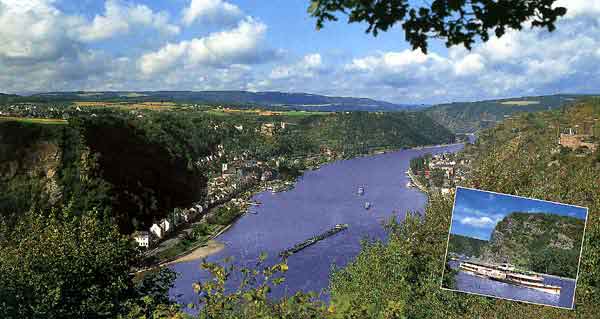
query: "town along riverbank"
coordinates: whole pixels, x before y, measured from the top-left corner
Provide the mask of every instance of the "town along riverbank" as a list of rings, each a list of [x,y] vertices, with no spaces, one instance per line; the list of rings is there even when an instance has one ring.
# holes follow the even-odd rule
[[[267,265],[279,261],[279,253],[307,239],[324,232],[337,224],[349,224],[348,229],[315,244],[289,257],[285,283],[273,291],[273,297],[292,294],[297,291],[318,291],[327,288],[332,265],[343,267],[359,253],[362,239],[382,239],[387,236],[382,224],[390,218],[403,218],[405,211],[423,211],[427,198],[421,191],[405,187],[409,178],[405,175],[410,159],[429,153],[456,152],[463,148],[462,144],[423,150],[404,150],[346,160],[336,161],[323,165],[318,169],[304,172],[292,189],[284,192],[274,193],[267,191],[254,195],[251,200],[263,203],[259,206],[253,206],[226,232],[216,239],[225,245],[224,249],[206,259],[210,262],[219,262],[231,256],[236,267],[254,267],[261,253],[267,253]],[[175,264],[169,267],[180,274],[169,294],[181,304],[195,303],[197,299],[192,287],[192,283],[209,279],[208,274],[199,269],[200,260]],[[366,189],[361,197],[356,192],[361,185]],[[372,203],[371,209],[365,210],[363,204],[368,201]],[[232,285],[236,285],[239,278],[233,278]]]
[[[220,251],[208,247],[208,243],[230,228],[243,214],[250,212],[251,214],[255,211],[249,208],[253,206],[260,205],[259,201],[253,200],[253,196],[262,192],[283,192],[293,188],[298,178],[307,172],[318,169],[322,166],[338,161],[349,160],[340,154],[320,154],[298,159],[306,169],[301,171],[299,177],[283,179],[277,178],[272,180],[262,181],[245,189],[238,188],[234,193],[220,198],[217,202],[205,203],[207,209],[202,219],[179,229],[177,234],[160,244],[161,248],[153,250],[152,255],[158,256],[155,266],[160,266],[193,260],[196,255],[198,260]],[[225,207],[236,211],[228,222],[217,225],[212,225],[206,228],[206,234],[199,238],[192,236],[195,228],[202,224],[206,225],[208,220],[219,214],[218,210]],[[353,159],[396,152],[399,150],[381,147],[369,150],[369,154],[353,155]],[[433,149],[437,146],[424,146],[412,148],[411,150]],[[440,145],[436,147],[453,147],[463,145],[460,143]],[[216,183],[216,185],[226,185],[231,184],[226,182]]]

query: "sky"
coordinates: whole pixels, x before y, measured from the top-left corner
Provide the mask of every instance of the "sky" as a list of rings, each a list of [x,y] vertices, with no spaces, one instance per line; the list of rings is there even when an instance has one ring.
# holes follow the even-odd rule
[[[456,234],[485,240],[489,240],[494,229],[497,223],[501,221],[504,217],[513,212],[544,213],[549,213],[558,215],[574,217],[580,219],[585,220],[587,215],[587,210],[580,207],[512,196],[464,188],[457,188],[450,232]]]
[[[85,90],[89,91],[120,90],[236,90],[301,92],[340,96],[368,97],[400,104],[434,103],[562,93],[598,93],[600,56],[600,1],[576,0],[558,0],[557,4],[568,7],[568,14],[559,21],[555,32],[526,27],[521,31],[509,31],[502,38],[476,44],[471,52],[459,46],[447,48],[438,40],[432,41],[428,56],[414,50],[405,42],[403,30],[398,26],[376,37],[364,33],[365,24],[347,24],[345,20],[329,23],[320,32],[315,29],[315,20],[307,14],[308,0],[0,0],[0,92],[15,93]]]

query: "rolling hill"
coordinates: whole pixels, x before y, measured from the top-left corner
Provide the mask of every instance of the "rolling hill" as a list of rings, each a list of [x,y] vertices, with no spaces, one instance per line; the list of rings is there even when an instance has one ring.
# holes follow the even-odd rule
[[[225,104],[237,107],[252,107],[259,106],[274,109],[285,109],[315,111],[395,111],[406,110],[421,107],[416,105],[402,105],[365,98],[343,97],[334,97],[304,93],[266,92],[231,91],[178,91],[108,92],[52,92],[35,94],[29,97],[33,99],[42,99],[54,101],[110,101],[114,100],[147,101],[167,101],[213,105],[221,105]]]

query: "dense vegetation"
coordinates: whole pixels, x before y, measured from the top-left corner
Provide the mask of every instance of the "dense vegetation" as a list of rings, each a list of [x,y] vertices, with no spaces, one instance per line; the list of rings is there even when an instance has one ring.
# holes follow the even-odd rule
[[[20,122],[0,122],[0,214],[5,222],[12,223],[16,217],[29,210],[49,211],[53,207],[64,207],[69,204],[77,211],[84,211],[96,208],[104,212],[109,211],[110,201],[108,193],[111,186],[99,178],[94,158],[82,142],[77,128],[63,125],[44,125]]]
[[[577,218],[552,214],[513,212],[507,216],[496,225],[489,243],[484,249],[482,253],[484,259],[494,262],[509,262],[521,268],[549,274],[572,278],[576,278],[583,233],[584,231],[585,221]]]
[[[60,211],[56,210],[49,214],[28,213],[20,219],[18,223],[10,227],[0,223],[0,315],[3,318],[114,318],[120,316],[127,316],[131,313],[145,314],[145,308],[150,312],[171,306],[165,294],[173,279],[173,274],[167,270],[148,276],[136,284],[129,273],[137,255],[129,239],[119,234],[118,229],[100,214],[93,211],[84,213],[72,211],[70,207]]]
[[[488,241],[456,234],[450,234],[448,245],[448,253],[453,253],[470,257],[474,256],[479,257],[481,253],[483,247],[488,244]]]

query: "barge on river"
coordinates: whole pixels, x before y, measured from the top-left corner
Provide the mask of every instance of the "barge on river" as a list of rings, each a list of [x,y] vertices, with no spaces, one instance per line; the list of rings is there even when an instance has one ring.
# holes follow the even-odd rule
[[[545,284],[543,283],[544,279],[542,276],[535,274],[516,270],[514,266],[506,264],[495,265],[469,261],[462,261],[459,266],[460,270],[485,278],[520,286],[556,295],[560,295],[561,287]]]
[[[336,234],[348,228],[349,224],[337,224],[331,229],[326,232],[319,235],[313,237],[302,242],[297,244],[291,248],[283,251],[280,254],[281,257],[287,257],[304,249],[320,241]]]

